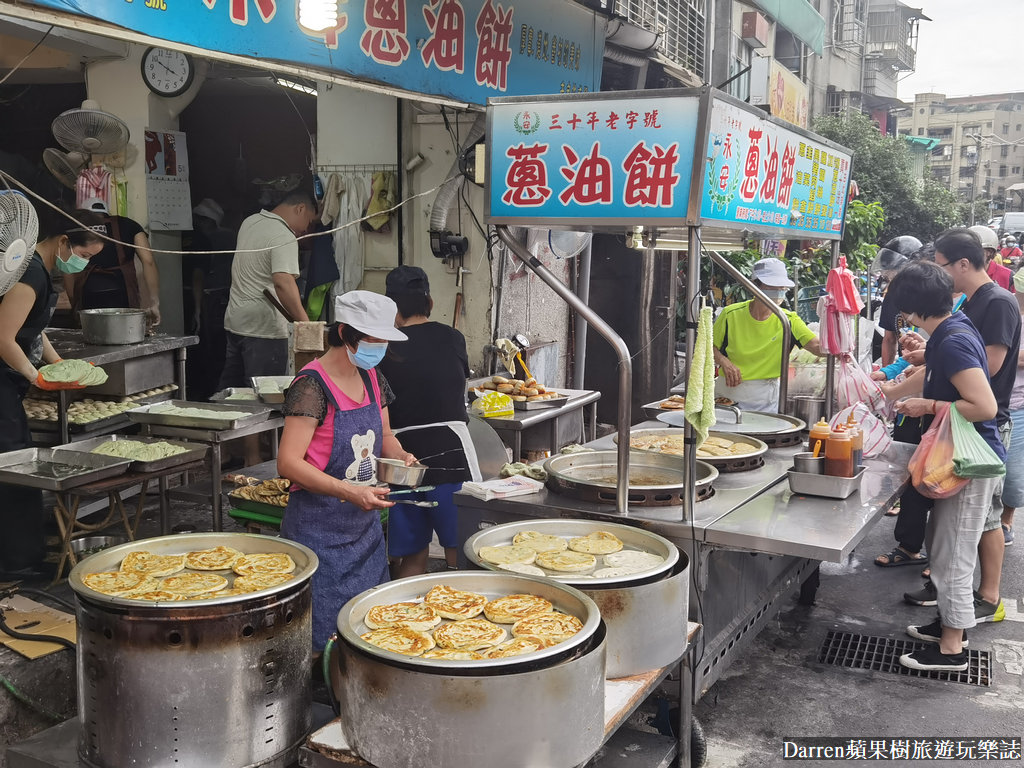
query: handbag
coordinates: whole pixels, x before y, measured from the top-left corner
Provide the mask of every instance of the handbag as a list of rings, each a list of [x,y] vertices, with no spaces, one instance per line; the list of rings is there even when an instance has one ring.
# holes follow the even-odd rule
[[[965,487],[971,478],[960,477],[956,474],[953,463],[954,445],[951,421],[949,411],[952,406],[942,406],[929,428],[924,434],[909,463],[912,484],[917,491],[927,498],[941,499],[953,496]]]
[[[954,403],[951,407],[952,412],[951,416],[952,436],[954,448],[953,453],[953,464],[956,475],[967,478],[981,478],[1000,477],[1006,474],[1006,466],[988,443],[978,432],[974,425],[959,414]]]

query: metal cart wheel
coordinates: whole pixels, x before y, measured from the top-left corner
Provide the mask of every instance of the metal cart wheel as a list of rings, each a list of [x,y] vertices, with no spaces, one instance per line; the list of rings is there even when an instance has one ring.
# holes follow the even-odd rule
[[[705,765],[707,757],[707,745],[706,736],[702,725],[698,719],[694,716],[691,720],[690,761],[690,768],[701,768]]]

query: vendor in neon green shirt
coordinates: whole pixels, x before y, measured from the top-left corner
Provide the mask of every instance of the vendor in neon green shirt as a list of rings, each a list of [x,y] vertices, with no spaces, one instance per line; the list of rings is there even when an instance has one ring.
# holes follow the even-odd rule
[[[729,398],[745,410],[777,412],[783,336],[782,323],[759,298],[725,307],[714,321],[715,360],[720,369],[716,384],[716,396]],[[752,275],[756,285],[778,304],[784,300],[787,289],[795,285],[788,277],[784,263],[777,258],[766,258],[755,263]],[[793,311],[786,311],[795,343],[817,355],[822,355],[819,339]]]

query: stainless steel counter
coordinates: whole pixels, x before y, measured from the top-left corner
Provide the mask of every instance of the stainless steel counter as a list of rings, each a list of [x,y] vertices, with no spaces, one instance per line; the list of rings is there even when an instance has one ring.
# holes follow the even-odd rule
[[[46,334],[56,351],[66,358],[82,359],[101,366],[107,364],[171,351],[198,344],[199,340],[198,336],[173,336],[168,334],[158,333],[137,344],[100,346],[85,344],[81,331],[72,329],[48,328]]]
[[[525,411],[517,410],[512,417],[487,418],[487,422],[504,440],[508,439],[512,440],[513,461],[520,461],[522,456],[524,432],[546,423],[550,428],[550,435],[546,449],[556,453],[560,448],[558,435],[559,418],[578,416],[584,407],[590,406],[590,440],[594,440],[596,427],[596,402],[601,398],[601,393],[596,391],[582,390],[560,389],[559,392],[569,395],[569,400],[561,405]]]

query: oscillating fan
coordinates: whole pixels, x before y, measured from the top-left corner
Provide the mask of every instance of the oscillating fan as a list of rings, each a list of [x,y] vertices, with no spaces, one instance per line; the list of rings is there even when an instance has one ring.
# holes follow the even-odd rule
[[[86,156],[79,152],[66,153],[54,148],[48,148],[43,151],[43,161],[45,166],[58,181],[66,187],[74,189],[79,172],[85,167],[87,160]]]
[[[80,108],[68,110],[60,114],[53,122],[51,127],[54,137],[67,150],[92,155],[108,154],[117,152],[125,147],[130,137],[128,126],[119,118],[99,109],[99,103],[87,99]]]
[[[38,234],[38,218],[34,208],[27,198],[17,192],[0,192],[0,295],[6,294],[22,277],[29,265],[36,246]]]
[[[572,258],[582,252],[592,239],[592,234],[585,232],[554,230],[536,229],[530,228],[527,243],[528,250],[534,255],[538,257],[550,255],[558,259]]]

